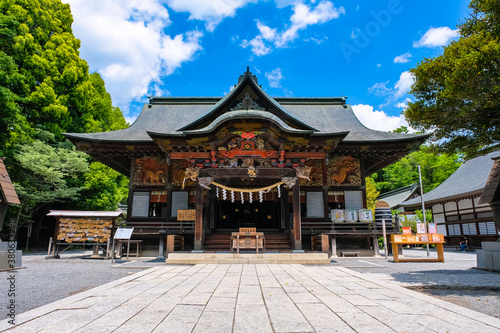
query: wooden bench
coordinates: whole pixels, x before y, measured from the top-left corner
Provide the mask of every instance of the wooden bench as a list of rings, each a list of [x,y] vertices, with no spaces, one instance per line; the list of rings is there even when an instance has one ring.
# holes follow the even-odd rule
[[[122,255],[122,246],[127,246],[127,258],[130,256],[128,255],[132,256],[139,257],[139,255],[141,247],[143,241],[141,240],[123,240],[119,239],[121,240],[117,240],[117,247],[120,258]],[[128,246],[129,243],[136,246],[136,250],[135,254],[130,254],[129,251],[130,250]]]
[[[341,253],[342,257],[349,256],[359,257],[360,253],[360,252],[344,251],[339,252]]]

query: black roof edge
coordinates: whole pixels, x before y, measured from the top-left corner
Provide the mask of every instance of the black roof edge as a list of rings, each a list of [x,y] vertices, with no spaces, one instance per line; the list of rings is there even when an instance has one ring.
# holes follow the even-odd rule
[[[103,140],[103,139],[81,137],[76,134],[63,133],[64,136],[73,143],[85,141],[92,142],[103,142],[112,144],[115,143],[128,143],[132,144],[143,143],[150,143],[153,141],[149,140],[111,140],[107,139]],[[83,134],[96,134],[94,133],[80,133]],[[104,132],[102,133],[106,133],[108,132]]]

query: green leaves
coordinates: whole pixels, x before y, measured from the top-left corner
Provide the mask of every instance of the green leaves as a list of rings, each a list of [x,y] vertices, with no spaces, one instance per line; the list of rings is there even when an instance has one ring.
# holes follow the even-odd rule
[[[420,150],[404,157],[399,161],[390,165],[371,176],[375,181],[377,190],[383,193],[415,183],[419,184],[418,169],[418,165],[421,165],[422,180],[425,193],[433,189],[439,185],[451,175],[462,163],[458,155],[454,154],[435,154],[431,147],[422,146]]]
[[[500,144],[500,47],[499,36],[500,8],[494,1],[479,0],[471,2],[470,7],[474,13],[460,27],[461,38],[445,47],[442,55],[432,59],[425,59],[410,71],[415,75],[415,81],[410,92],[416,98],[415,102],[410,103],[404,113],[410,125],[417,129],[433,131],[433,138],[441,150],[451,153],[456,152],[464,152],[470,157],[489,152],[485,148]]]
[[[65,143],[63,132],[100,132],[122,129],[127,126],[120,109],[113,107],[111,99],[99,74],[90,74],[88,64],[79,55],[80,42],[73,34],[71,26],[73,20],[69,6],[58,0],[1,0],[0,5],[0,156],[6,157],[12,179],[15,183],[22,201],[23,219],[30,219],[33,212],[43,212],[40,208],[47,204],[73,200],[84,190],[85,197],[77,202],[83,202],[82,207],[93,207],[97,209],[113,209],[127,192],[127,179],[104,166],[89,168],[89,158]]]

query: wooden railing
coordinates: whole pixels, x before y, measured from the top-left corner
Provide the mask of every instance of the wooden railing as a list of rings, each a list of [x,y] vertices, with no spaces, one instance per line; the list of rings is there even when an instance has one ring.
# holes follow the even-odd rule
[[[327,221],[325,222],[313,222],[301,221],[302,226],[301,228],[303,233],[318,234],[324,233],[326,234],[349,235],[355,235],[360,234],[367,235],[373,235],[382,234],[383,231],[381,226],[376,225],[375,222],[352,222],[336,223]],[[396,227],[392,225],[387,225],[386,231],[388,234],[397,233],[398,231]]]
[[[168,234],[194,234],[194,221],[188,221],[158,222],[154,222],[126,222],[126,227],[134,227],[133,235],[158,235],[162,231]]]

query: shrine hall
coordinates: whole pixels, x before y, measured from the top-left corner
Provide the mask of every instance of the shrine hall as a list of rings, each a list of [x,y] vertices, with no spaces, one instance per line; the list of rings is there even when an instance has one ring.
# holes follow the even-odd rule
[[[126,226],[134,228],[133,239],[142,240],[142,250],[163,249],[163,242],[168,236],[172,243],[165,246],[172,252],[217,252],[234,250],[234,234],[240,232],[257,235],[256,248],[259,252],[258,236],[266,240],[260,250],[270,252],[314,251],[317,246],[317,237],[327,235],[329,250],[335,254],[343,249],[373,250],[378,233],[373,222],[354,217],[351,221],[336,221],[333,212],[367,209],[365,177],[417,149],[429,135],[392,133],[369,129],[359,121],[344,97],[304,98],[289,97],[273,98],[262,89],[257,78],[247,69],[230,92],[223,97],[150,97],[136,121],[129,128],[104,133],[66,134],[78,149],[130,178]],[[236,247],[244,249],[247,238]]]

